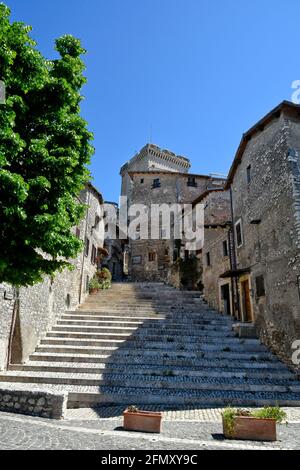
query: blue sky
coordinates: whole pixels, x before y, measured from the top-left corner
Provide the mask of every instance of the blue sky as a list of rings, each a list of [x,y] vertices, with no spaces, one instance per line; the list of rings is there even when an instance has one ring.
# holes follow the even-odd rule
[[[94,183],[102,192],[106,200],[118,200],[120,188],[119,168],[150,139],[154,143],[191,159],[193,173],[227,173],[243,132],[284,99],[291,99],[291,82],[300,78],[299,44],[300,34],[299,24],[300,12],[300,0],[180,0],[6,0],[6,4],[12,9],[12,18],[33,25],[32,37],[37,40],[40,50],[49,58],[54,57],[53,46],[55,38],[67,33],[80,37],[88,53],[86,57],[88,84],[83,91],[85,97],[82,112],[95,136],[94,144],[96,151],[91,167]]]

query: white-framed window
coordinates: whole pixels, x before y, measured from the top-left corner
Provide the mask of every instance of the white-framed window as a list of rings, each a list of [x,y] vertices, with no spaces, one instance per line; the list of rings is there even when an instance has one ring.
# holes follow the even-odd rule
[[[243,238],[242,221],[240,218],[235,224],[235,228],[236,242],[238,248],[242,246],[244,242]]]

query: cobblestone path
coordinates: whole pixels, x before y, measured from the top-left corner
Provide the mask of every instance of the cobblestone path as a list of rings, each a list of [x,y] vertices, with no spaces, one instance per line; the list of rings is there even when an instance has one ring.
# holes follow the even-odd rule
[[[164,420],[162,434],[158,435],[126,432],[122,428],[122,421],[120,417],[98,419],[87,415],[83,416],[71,411],[65,421],[54,421],[46,419],[29,417],[4,413],[0,413],[0,450],[29,450],[33,449],[52,450],[131,450],[257,450],[279,450],[300,449],[300,422],[294,421],[286,425],[280,425],[278,431],[278,441],[274,443],[244,442],[238,441],[227,441],[223,439],[221,422],[217,419],[212,410],[196,411],[197,420],[186,420],[179,410],[177,417],[167,413]],[[294,414],[294,418],[299,415],[298,409]]]

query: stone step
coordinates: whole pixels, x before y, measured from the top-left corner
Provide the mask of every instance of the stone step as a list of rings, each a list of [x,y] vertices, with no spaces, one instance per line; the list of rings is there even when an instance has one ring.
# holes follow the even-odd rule
[[[171,336],[166,338],[159,335],[155,337],[144,338],[110,339],[75,339],[69,338],[49,337],[45,338],[40,341],[40,345],[54,345],[83,346],[88,347],[92,346],[105,347],[118,347],[123,349],[138,348],[142,351],[146,349],[180,350],[215,351],[266,351],[266,347],[261,344],[257,339],[253,339],[223,338],[216,342],[214,339],[210,339],[206,337],[201,342],[196,339],[193,343],[192,337],[181,336],[179,341],[175,341],[175,338]]]
[[[102,300],[91,299],[87,300],[84,304],[80,306],[80,309],[88,305],[97,306],[97,308],[111,306],[115,307],[128,305],[130,307],[134,307],[141,306],[139,307],[149,308],[153,307],[157,308],[169,308],[173,306],[179,308],[190,307],[194,307],[200,310],[206,311],[211,310],[207,304],[203,304],[201,301],[189,299],[176,299],[172,298],[168,299],[162,299],[161,296],[157,296],[152,299],[124,299],[123,297],[120,299],[100,299]]]
[[[151,376],[141,376],[137,377],[129,375],[119,374],[91,374],[85,373],[80,375],[76,374],[51,372],[42,372],[12,371],[0,376],[0,381],[25,383],[61,384],[72,385],[99,386],[101,392],[101,386],[125,388],[130,387],[137,391],[141,388],[162,389],[174,389],[178,390],[187,389],[192,390],[225,391],[255,392],[300,393],[300,384],[294,381],[286,380],[281,384],[271,379],[267,379],[263,380],[255,378],[251,378],[246,381],[244,379],[222,378],[221,377],[208,380],[200,377],[194,378],[189,377]]]
[[[168,354],[149,351],[145,356],[132,353],[125,355],[121,354],[107,355],[96,355],[82,353],[70,354],[67,352],[58,353],[52,352],[36,352],[29,356],[31,363],[34,361],[70,362],[95,364],[100,363],[122,365],[137,365],[140,369],[143,367],[163,366],[190,367],[194,370],[221,369],[225,370],[239,368],[257,370],[263,370],[266,374],[266,369],[283,372],[285,371],[290,374],[285,365],[280,362],[273,356],[267,353],[263,353],[252,355],[237,355],[238,358],[231,356],[227,359],[224,353],[220,360],[215,359],[213,353],[205,353],[205,359],[200,355],[189,353],[178,354],[173,352]]]
[[[180,342],[184,341],[197,342],[202,341],[206,338],[211,341],[217,338],[221,341],[231,339],[234,343],[236,338],[237,338],[233,331],[223,332],[209,331],[182,329],[174,330],[157,328],[159,329],[152,328],[148,329],[148,327],[131,329],[121,329],[117,333],[115,329],[94,327],[95,328],[87,328],[88,332],[82,328],[80,331],[75,329],[74,327],[59,329],[59,327],[53,327],[52,331],[46,334],[46,338],[63,338],[86,339],[119,339],[143,341],[155,341]]]
[[[137,306],[130,306],[126,304],[124,306],[118,305],[120,306],[106,305],[108,306],[103,305],[99,306],[97,305],[93,305],[89,304],[84,306],[85,307],[78,310],[79,315],[82,312],[90,312],[105,313],[103,314],[110,313],[116,313],[116,314],[121,312],[122,314],[127,313],[131,314],[138,313],[147,315],[148,314],[154,315],[158,313],[163,313],[161,314],[169,313],[171,309],[158,309],[153,306],[149,307]]]
[[[63,315],[41,341],[27,363],[22,365],[12,365],[7,373],[0,375],[1,383],[22,384],[34,389],[65,391],[69,393],[68,406],[72,407],[102,404],[147,405],[160,405],[251,406],[300,404],[300,384],[293,373],[272,354],[256,339],[239,339],[232,328],[235,322],[233,318],[219,314],[211,309],[202,299],[199,292],[183,292],[161,284],[146,283],[140,284],[128,284],[120,283],[113,285],[112,289],[89,297],[81,309],[68,311]]]
[[[114,328],[119,329],[127,328],[131,329],[137,328],[142,326],[144,322],[142,321],[109,321],[101,320],[97,321],[93,320],[88,321],[88,320],[76,320],[71,319],[67,320],[63,319],[64,320],[58,320],[56,326],[63,327],[61,328],[68,327],[76,327],[80,328],[81,327],[85,328],[86,327],[91,327]]]
[[[85,386],[64,385],[63,390],[68,393],[68,407],[73,408],[106,405],[121,405],[125,408],[130,405],[134,404],[138,406],[147,405],[164,405],[168,406],[187,405],[197,408],[202,406],[209,407],[217,407],[235,406],[252,407],[276,406],[295,407],[300,406],[299,394],[295,393],[253,392],[247,392],[233,391],[224,393],[223,391],[182,390],[178,391],[173,389],[155,389],[141,388],[137,391],[132,388],[124,388],[102,386],[100,394],[98,386],[91,387]],[[44,384],[30,384],[30,389],[35,390],[56,393],[60,393],[62,389],[62,385]],[[8,388],[11,386],[11,382],[3,382],[1,387]]]
[[[103,326],[99,325],[91,326],[75,325],[69,322],[67,324],[59,322],[58,325],[54,326],[51,331],[47,335],[55,333],[66,334],[72,333],[77,334],[99,333],[106,334],[125,334],[129,335],[143,327],[141,322],[139,325],[129,326]]]
[[[155,376],[168,376],[171,370],[173,375],[177,377],[226,378],[242,379],[253,378],[258,378],[261,380],[292,380],[296,381],[296,376],[292,372],[285,370],[273,370],[267,371],[263,369],[256,369],[241,367],[235,369],[227,370],[223,368],[214,367],[210,369],[198,370],[193,367],[187,368],[183,367],[179,368],[173,367],[170,369],[165,366],[153,365],[142,366],[133,364],[98,363],[78,362],[63,362],[59,363],[42,361],[31,361],[30,363],[21,365],[11,365],[9,369],[11,371],[40,372],[66,373],[77,374],[98,374],[109,373],[128,374],[129,371],[132,376],[148,375]]]
[[[129,302],[130,303],[137,303],[144,304],[158,303],[157,295],[145,295],[123,295],[120,297],[115,295],[98,297],[94,296],[87,299],[86,303],[95,303],[99,304],[113,302],[117,303],[121,301],[123,303]],[[192,296],[183,296],[165,295],[160,294],[159,296],[160,300],[164,303],[178,303],[180,304],[189,303],[197,305],[201,305],[205,308],[207,308],[207,304],[204,303],[200,298]]]
[[[72,320],[59,320],[54,328],[65,328],[69,330],[69,327],[77,328],[82,331],[86,331],[84,329],[92,327],[93,332],[95,330],[99,327],[102,328],[113,328],[120,329],[127,328],[131,329],[140,328],[145,328],[149,330],[154,330],[158,328],[171,330],[175,331],[185,329],[183,331],[194,330],[194,326],[186,323],[175,323],[163,320],[155,321],[131,321],[131,322],[96,320]],[[235,335],[230,325],[221,325],[199,324],[196,328],[201,331],[211,332],[212,331],[221,333],[224,332],[230,332]]]
[[[166,348],[168,347],[161,348],[160,344],[157,344],[156,347],[137,350],[133,342],[130,348],[120,348],[120,345],[116,346],[88,346],[90,347],[79,345],[78,346],[72,345],[56,344],[42,344],[35,349],[40,352],[57,352],[55,353],[67,352],[76,354],[85,352],[88,354],[110,354],[115,355],[118,353],[131,355],[132,353],[135,355],[140,354],[145,356],[149,352],[155,352],[162,350],[166,353],[170,353],[176,351],[179,356],[180,353],[189,352],[189,353],[196,352],[200,357],[202,354],[213,353],[214,358],[217,352],[219,357],[224,357],[225,353],[228,358],[232,357],[236,358],[251,354],[251,355],[265,350],[252,347],[249,351],[242,348],[233,348],[225,351],[218,347],[219,346],[212,345],[195,349],[186,347],[182,347],[182,349],[173,350]]]
[[[111,312],[92,312],[89,311],[85,312],[79,312],[61,316],[62,319],[95,320],[103,320],[118,319],[127,321],[131,320],[135,321],[139,320],[143,321],[162,320],[166,320],[169,324],[172,320],[172,323],[190,324],[209,325],[223,325],[232,328],[233,322],[223,317],[209,316],[195,315],[197,316],[189,315],[155,315],[151,316],[147,315],[144,316],[140,314],[137,316],[125,314],[121,316],[120,312],[115,313]]]
[[[107,314],[100,313],[86,312],[76,312],[78,313],[66,314],[62,315],[61,318],[63,320],[77,320],[112,321],[122,321],[129,322],[144,321],[148,321],[148,320],[152,322],[157,320],[165,320],[165,315],[155,315],[151,316],[147,315],[143,315],[131,316],[127,314],[122,315],[119,313],[115,314],[107,312]]]
[[[121,390],[117,387],[101,387],[101,395],[96,387],[91,387],[88,391],[72,390],[70,385],[68,407],[81,407],[101,405],[124,405],[124,407],[134,404],[137,405],[168,405],[173,407],[177,405],[188,405],[196,408],[202,406],[208,407],[225,406],[261,407],[270,406],[300,406],[299,394],[295,393],[254,392],[247,392],[233,391],[225,393],[222,391],[213,391],[185,390],[179,391],[164,389],[155,390],[147,389],[139,389],[138,393],[134,388],[124,388]]]
[[[110,312],[133,312],[131,313],[141,312],[144,314],[152,313],[156,314],[157,312],[163,314],[174,313],[179,312],[177,313],[196,314],[209,314],[213,313],[210,310],[192,306],[188,306],[184,308],[180,307],[172,306],[168,307],[154,306],[156,305],[148,306],[141,306],[139,305],[131,306],[125,303],[124,305],[114,305],[110,304],[106,305],[88,304],[78,310],[78,312],[83,312],[88,311],[109,313]]]

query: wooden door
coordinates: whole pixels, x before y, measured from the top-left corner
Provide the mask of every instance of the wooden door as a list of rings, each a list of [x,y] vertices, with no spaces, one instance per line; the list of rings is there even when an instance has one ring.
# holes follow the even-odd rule
[[[242,287],[243,305],[244,321],[250,322],[253,321],[252,311],[251,307],[250,290],[249,281],[247,278],[247,280],[241,282]]]

